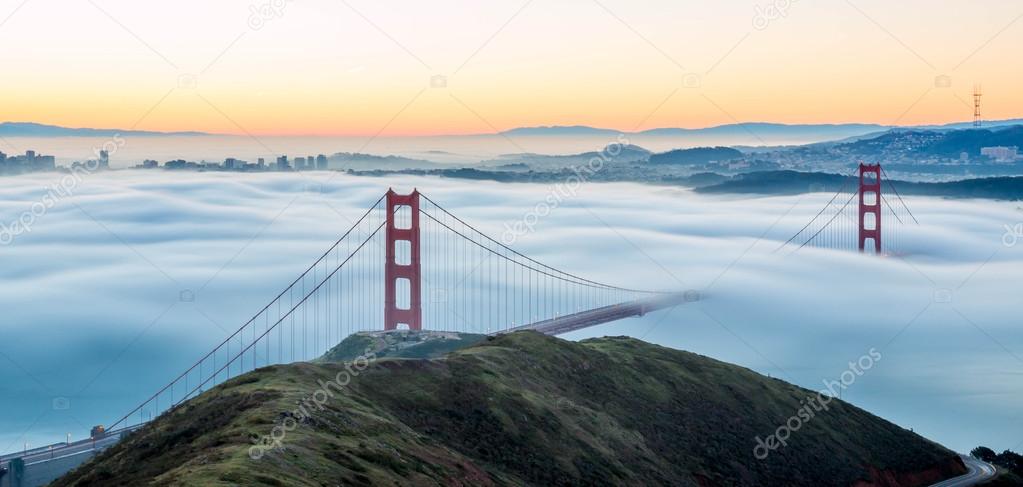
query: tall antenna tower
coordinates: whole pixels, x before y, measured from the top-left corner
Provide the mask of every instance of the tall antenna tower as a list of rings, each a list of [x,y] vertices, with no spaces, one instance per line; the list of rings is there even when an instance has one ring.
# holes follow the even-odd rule
[[[981,101],[982,95],[981,85],[975,85],[973,97],[974,99],[974,127],[978,128],[982,127]]]

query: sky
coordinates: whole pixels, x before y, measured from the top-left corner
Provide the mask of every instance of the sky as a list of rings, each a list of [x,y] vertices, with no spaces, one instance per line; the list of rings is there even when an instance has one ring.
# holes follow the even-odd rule
[[[840,377],[852,362],[876,349],[880,362],[842,393],[845,400],[963,453],[978,445],[1019,451],[1023,437],[1023,357],[1023,332],[1019,327],[1018,283],[1023,269],[1023,242],[1005,242],[1006,228],[1023,221],[1023,210],[1015,203],[907,197],[921,225],[903,230],[905,256],[886,258],[809,248],[778,251],[780,243],[803,226],[830,198],[829,194],[777,197],[700,196],[684,189],[624,183],[586,183],[536,220],[534,230],[517,235],[513,247],[529,256],[584,277],[627,287],[701,291],[701,301],[573,333],[565,338],[627,335],[746,367],[816,391]],[[258,174],[180,173],[173,177],[148,171],[117,171],[90,175],[34,218],[28,231],[7,242],[0,255],[4,278],[0,283],[0,385],[4,415],[0,415],[0,453],[84,436],[93,424],[110,424],[219,343],[312,263],[391,185],[402,193],[416,187],[466,221],[497,238],[548,199],[551,186],[416,178],[363,178],[334,173]],[[51,173],[0,178],[0,222],[7,226],[43,199],[58,177]]]
[[[586,124],[628,131],[660,127],[700,127],[746,121],[797,123],[867,122],[898,125],[946,123],[972,119],[974,84],[983,84],[985,119],[1003,119],[1021,116],[1023,65],[1016,62],[1023,37],[1023,6],[1016,0],[974,2],[921,0],[729,0],[724,2],[592,0],[470,2],[466,1],[268,0],[185,1],[161,4],[123,0],[0,0],[0,65],[5,73],[0,99],[0,120],[28,121],[69,126],[173,131],[192,130],[245,135],[420,135],[490,133],[521,126]]]

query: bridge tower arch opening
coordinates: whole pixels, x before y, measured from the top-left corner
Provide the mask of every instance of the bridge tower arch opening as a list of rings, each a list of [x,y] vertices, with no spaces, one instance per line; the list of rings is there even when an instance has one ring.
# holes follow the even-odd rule
[[[882,202],[881,187],[882,170],[880,164],[861,164],[859,166],[859,177],[858,246],[860,252],[866,252],[868,247],[866,242],[871,241],[875,254],[880,255],[882,251],[881,214],[881,206]]]
[[[420,193],[416,190],[407,195],[399,195],[391,188],[386,195],[386,225],[384,329],[388,331],[403,328],[414,330],[422,330],[420,241]]]

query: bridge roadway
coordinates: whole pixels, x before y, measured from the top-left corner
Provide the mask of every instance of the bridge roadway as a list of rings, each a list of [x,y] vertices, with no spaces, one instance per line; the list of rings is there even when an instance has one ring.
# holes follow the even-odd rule
[[[512,328],[494,333],[496,335],[525,330],[532,330],[551,335],[558,335],[585,328],[637,316],[642,316],[647,313],[667,308],[671,308],[687,302],[698,301],[699,295],[694,292],[685,293],[669,293],[635,301],[612,305],[562,316]]]
[[[5,475],[0,476],[0,487],[7,487],[11,485],[11,475],[9,471],[9,464],[11,460],[20,458],[25,464],[24,478],[20,486],[29,487],[46,485],[87,460],[99,452],[115,444],[126,434],[138,429],[142,425],[138,425],[106,433],[103,437],[94,439],[90,438],[69,443],[60,443],[36,448],[21,452],[0,456],[0,471],[8,470]]]

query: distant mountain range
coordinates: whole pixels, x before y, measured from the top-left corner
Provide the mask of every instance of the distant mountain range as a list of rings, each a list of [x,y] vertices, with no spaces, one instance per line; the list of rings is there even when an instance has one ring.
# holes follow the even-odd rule
[[[892,129],[923,130],[953,130],[971,128],[973,123],[963,122],[940,125],[901,127],[858,123],[836,124],[789,124],[762,122],[751,122],[692,129],[682,128],[660,128],[631,132],[580,125],[566,126],[541,126],[516,128],[499,133],[506,136],[615,136],[621,134],[654,137],[710,136],[723,137],[733,136],[747,138],[751,136],[775,139],[802,139],[837,140],[885,132]],[[0,136],[21,137],[55,137],[132,135],[143,136],[193,136],[216,135],[198,131],[164,132],[101,128],[74,128],[28,122],[1,122],[0,127]],[[1013,125],[1023,125],[1023,119],[1006,120],[985,122],[985,129]]]
[[[704,135],[725,136],[729,135],[775,137],[781,136],[798,137],[811,135],[838,138],[854,137],[896,129],[927,130],[954,130],[972,127],[972,122],[960,122],[943,125],[905,126],[890,126],[875,124],[850,123],[844,124],[790,124],[759,122],[749,122],[693,129],[681,128],[658,128],[636,132],[632,132],[578,125],[572,126],[543,126],[516,128],[500,133],[509,136],[611,136],[621,134],[648,136],[662,136],[666,137],[692,135]],[[1014,125],[1023,125],[1023,118],[1006,120],[985,122],[986,128]]]
[[[517,128],[502,132],[501,135],[518,136],[610,136],[621,134],[668,137],[694,135],[723,135],[736,134],[747,136],[752,132],[766,136],[812,134],[832,133],[837,137],[841,137],[887,130],[891,127],[873,124],[808,124],[794,125],[774,123],[740,123],[695,129],[679,128],[659,128],[636,132],[630,132],[585,126],[545,126]]]
[[[111,137],[115,135],[160,136],[195,136],[212,135],[207,133],[194,131],[178,132],[164,132],[110,129],[84,128],[73,128],[26,122],[2,122],[0,126],[0,136],[21,137]]]

